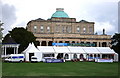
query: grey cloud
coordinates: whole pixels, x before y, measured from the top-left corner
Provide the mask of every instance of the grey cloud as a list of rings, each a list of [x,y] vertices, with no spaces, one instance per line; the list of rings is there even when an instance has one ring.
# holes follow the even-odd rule
[[[12,5],[6,4],[2,4],[1,2],[2,6],[2,22],[4,23],[3,27],[4,27],[3,35],[4,33],[4,35],[8,33],[8,32],[11,28],[11,24],[12,26],[16,21],[17,18],[15,13],[16,11],[15,7]]]

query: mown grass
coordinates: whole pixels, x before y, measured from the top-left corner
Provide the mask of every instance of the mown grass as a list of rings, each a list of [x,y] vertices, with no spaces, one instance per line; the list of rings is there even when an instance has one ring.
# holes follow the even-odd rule
[[[57,63],[45,63],[39,62],[41,63],[3,63],[2,66],[2,75],[5,76],[117,76],[118,74],[118,63],[102,63],[86,62],[73,62]]]

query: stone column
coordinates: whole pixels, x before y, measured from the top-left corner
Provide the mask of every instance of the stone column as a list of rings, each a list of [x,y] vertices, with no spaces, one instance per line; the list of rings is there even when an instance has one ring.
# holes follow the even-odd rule
[[[50,41],[46,41],[46,45],[48,46],[48,42]]]
[[[100,43],[100,44],[102,48],[102,44],[103,42]]]
[[[15,51],[16,47],[14,47],[14,53],[15,55]]]
[[[106,45],[106,47],[109,47],[109,42],[107,42]]]
[[[41,47],[41,42],[43,41],[40,41],[40,45]]]
[[[18,45],[16,49],[16,54],[18,54]]]
[[[97,47],[99,47],[99,42],[97,42]]]

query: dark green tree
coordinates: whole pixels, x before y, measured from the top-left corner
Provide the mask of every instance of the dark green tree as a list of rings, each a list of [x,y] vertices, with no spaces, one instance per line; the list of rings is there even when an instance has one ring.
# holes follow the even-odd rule
[[[112,47],[111,47],[114,51],[118,53],[119,56],[120,54],[120,33],[114,33],[116,34],[112,36],[114,37],[110,38],[112,39],[111,45],[112,43]],[[119,60],[120,62],[120,57]]]
[[[11,30],[13,31],[9,31],[9,33],[13,39],[14,39],[16,43],[20,44],[19,49],[19,53],[20,53],[24,50],[26,49],[30,42],[31,44],[32,42],[36,45],[34,46],[37,46],[36,43],[37,45],[36,38],[33,34],[33,33],[28,31],[24,28],[15,28],[13,29]],[[7,34],[6,36],[8,36]]]

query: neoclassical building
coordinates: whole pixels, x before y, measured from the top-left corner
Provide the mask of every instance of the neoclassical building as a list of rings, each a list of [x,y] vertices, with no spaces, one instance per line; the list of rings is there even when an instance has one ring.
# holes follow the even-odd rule
[[[50,18],[46,20],[40,18],[33,20],[29,21],[27,24],[27,30],[31,32],[35,35],[36,38],[37,36],[37,41],[39,41],[41,47],[42,46],[52,46],[52,43],[79,43],[77,44],[82,43],[95,44],[96,47],[106,47],[110,46],[111,39],[111,35],[107,35],[105,34],[105,30],[103,30],[103,34],[102,35],[98,35],[94,33],[94,24],[96,23],[92,22],[89,22],[84,20],[78,21],[76,21],[76,18],[70,18],[67,13],[65,13],[63,8],[57,8],[55,13],[52,14],[51,18]]]

